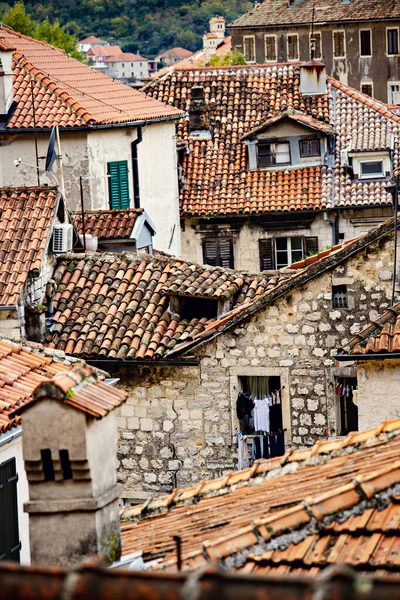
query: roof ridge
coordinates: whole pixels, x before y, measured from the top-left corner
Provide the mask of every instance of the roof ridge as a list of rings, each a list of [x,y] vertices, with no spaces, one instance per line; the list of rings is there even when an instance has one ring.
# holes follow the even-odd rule
[[[386,419],[376,428],[366,431],[349,433],[346,437],[330,440],[320,440],[308,449],[288,450],[282,457],[256,460],[252,467],[238,471],[233,471],[217,479],[201,482],[193,487],[176,489],[170,494],[158,497],[144,504],[133,507],[126,507],[121,510],[121,520],[126,521],[136,521],[151,515],[170,511],[174,506],[191,504],[196,503],[205,497],[227,494],[239,487],[250,485],[256,480],[282,476],[302,466],[311,465],[315,466],[336,457],[339,451],[344,450],[346,454],[350,454],[362,447],[378,442],[383,442],[392,437],[400,434],[400,419]]]
[[[3,42],[3,43],[7,44],[7,40],[2,39],[1,35],[1,30],[4,29],[10,34],[20,38],[25,39],[39,43],[42,45],[51,47],[53,49],[60,52],[62,54],[67,55],[65,50],[52,45],[44,41],[22,33],[15,30],[3,23],[0,23],[0,38]]]
[[[364,340],[372,334],[377,329],[385,325],[393,316],[397,317],[400,313],[400,301],[392,306],[385,310],[379,317],[374,320],[371,320],[369,324],[363,329],[359,332],[354,335],[344,347],[345,350],[351,350],[359,343]]]

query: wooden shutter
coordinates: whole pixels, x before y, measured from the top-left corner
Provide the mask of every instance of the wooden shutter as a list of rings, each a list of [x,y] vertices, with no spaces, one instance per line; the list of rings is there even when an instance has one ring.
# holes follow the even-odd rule
[[[275,260],[273,242],[273,238],[269,238],[265,239],[259,240],[260,265],[260,271],[271,270],[275,269]]]
[[[18,518],[17,491],[17,486],[18,476],[16,472],[16,466],[14,458],[0,465],[0,559],[14,560],[19,562],[21,544],[19,539]]]
[[[208,238],[203,241],[203,263],[213,266],[221,266],[225,268],[234,268],[233,241],[231,238]]]
[[[308,237],[304,237],[304,254],[306,258],[310,253],[314,254],[318,252],[319,247],[318,246],[318,237],[316,236],[312,236]]]
[[[129,187],[128,161],[114,161],[109,163],[108,162],[109,186],[110,209],[125,209],[130,207]]]

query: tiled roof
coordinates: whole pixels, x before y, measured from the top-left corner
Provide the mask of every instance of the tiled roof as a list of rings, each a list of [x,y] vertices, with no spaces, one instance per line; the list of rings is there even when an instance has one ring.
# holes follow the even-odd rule
[[[361,331],[348,341],[344,348],[344,353],[349,354],[349,358],[356,359],[357,355],[361,355],[376,354],[384,355],[394,353],[400,353],[400,302],[397,302],[380,316],[371,322]]]
[[[88,51],[87,54],[89,57],[92,56],[102,57],[116,56],[121,54],[122,50],[119,46],[115,45],[110,45],[106,46],[95,46]]]
[[[290,576],[268,575],[260,578],[245,574],[233,574],[212,565],[195,573],[179,573],[149,572],[138,569],[116,568],[111,569],[97,556],[84,561],[74,570],[54,566],[39,565],[27,566],[12,562],[0,561],[0,576],[2,587],[2,600],[36,600],[40,597],[49,600],[58,600],[65,597],[65,589],[69,600],[136,600],[236,600],[246,600],[254,598],[258,600],[309,600],[313,598],[322,598],[326,600],[374,600],[378,599],[399,600],[400,584],[397,577],[387,573],[366,575],[358,573],[352,569],[338,565],[315,577],[305,576]]]
[[[189,136],[189,117],[180,120],[177,125],[177,136],[186,142],[189,152],[183,156],[182,162],[186,183],[180,194],[180,210],[182,216],[236,215],[301,210],[323,210],[339,206],[374,206],[391,205],[392,197],[385,191],[385,180],[363,181],[352,181],[348,168],[341,166],[341,150],[387,150],[391,145],[392,134],[396,133],[393,157],[394,166],[399,165],[399,148],[398,133],[400,118],[392,113],[387,106],[329,78],[329,93],[324,96],[302,96],[299,89],[300,73],[298,63],[258,66],[172,69],[146,86],[145,91],[150,96],[188,112],[190,105],[190,91],[193,86],[203,86],[212,128],[212,140],[198,139]],[[267,122],[287,112],[302,116],[303,122],[315,127],[318,122],[321,129],[336,131],[336,150],[334,167],[323,166],[279,171],[248,169],[246,145],[242,138]]]
[[[124,53],[122,52],[116,55],[108,56],[105,60],[106,63],[122,62],[127,61],[147,61],[147,59],[137,54],[129,53]]]
[[[264,0],[254,8],[237,19],[229,27],[257,27],[279,25],[288,25],[311,24],[313,17],[313,9],[315,9],[315,21],[322,22],[359,21],[382,20],[400,19],[400,7],[397,0],[384,0],[351,0],[347,2],[340,0],[304,0],[289,7],[288,0]]]
[[[242,138],[242,140],[248,139],[265,130],[272,125],[277,123],[282,120],[288,119],[307,126],[315,130],[323,132],[327,134],[333,134],[334,132],[330,125],[311,116],[301,111],[295,110],[291,108],[275,115],[248,132]]]
[[[17,105],[6,126],[8,129],[33,128],[31,80],[34,81],[35,110],[37,127],[45,128],[57,125],[64,127],[74,127],[82,125],[112,124],[164,118],[173,118],[180,115],[175,109],[156,102],[151,102],[141,93],[100,73],[84,64],[70,57],[64,52],[45,43],[12,31],[1,25],[0,32],[0,42],[8,48],[13,48],[14,98]]]
[[[65,371],[76,359],[65,357],[60,358],[55,356],[51,356],[52,352],[47,350],[41,352],[35,351],[28,345],[19,345],[1,337],[0,342],[0,434],[20,424],[20,417],[15,415],[10,418],[10,413],[18,406],[22,406],[31,400],[33,392],[39,383],[50,380],[55,374]]]
[[[92,44],[99,43],[105,43],[105,40],[103,40],[94,36],[90,36],[78,41],[78,44],[89,44],[94,43]]]
[[[68,256],[61,258],[54,274],[57,287],[54,299],[55,313],[54,317],[55,325],[47,339],[46,346],[65,350],[68,354],[121,359],[157,359],[166,358],[176,345],[212,326],[215,319],[204,316],[200,310],[196,318],[184,319],[170,308],[170,295],[186,296],[216,300],[226,303],[229,312],[219,318],[220,323],[239,310],[288,278],[283,272],[278,276],[274,274],[251,275],[227,269],[194,264],[174,257],[154,257],[132,254],[102,254],[104,255]]]
[[[173,48],[168,50],[157,56],[157,60],[161,60],[165,58],[186,58],[190,56],[192,56],[193,52],[181,47],[175,47]]]
[[[143,213],[143,209],[125,209],[121,210],[85,211],[85,233],[96,236],[100,239],[120,239],[129,238],[131,234],[138,216]],[[83,234],[81,212],[73,212],[74,224],[80,234]]]
[[[400,512],[397,504],[400,485],[400,420],[383,422],[377,429],[361,432],[353,432],[345,438],[317,442],[311,449],[289,451],[281,458],[256,461],[251,468],[233,472],[219,479],[201,482],[192,488],[174,490],[170,495],[149,500],[143,505],[122,509],[122,540],[123,554],[142,550],[145,562],[156,560],[152,568],[176,568],[177,562],[172,536],[179,535],[181,539],[183,569],[194,569],[213,561],[221,561],[224,566],[236,570],[253,568],[255,554],[274,564],[275,550],[279,558],[294,566],[322,568],[334,561],[335,553],[358,570],[398,570],[400,565]],[[326,536],[330,536],[334,551],[330,552]],[[347,559],[344,549],[347,543]]]
[[[30,271],[41,268],[43,254],[50,240],[52,225],[58,205],[58,195],[56,189],[41,187],[33,188],[0,188],[0,305],[11,306],[18,303]]]
[[[127,398],[128,394],[124,391],[108,385],[99,379],[94,369],[84,364],[76,364],[66,371],[62,371],[55,374],[50,380],[39,382],[33,393],[32,399],[29,405],[42,399],[47,398],[51,398],[63,402],[96,418],[101,418],[122,404]],[[24,403],[14,409],[14,414],[19,415],[24,411],[29,403]]]

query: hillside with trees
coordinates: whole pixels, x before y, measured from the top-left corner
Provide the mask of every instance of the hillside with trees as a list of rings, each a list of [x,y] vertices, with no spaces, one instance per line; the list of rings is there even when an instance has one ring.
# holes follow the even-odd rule
[[[52,25],[57,19],[63,30],[79,39],[89,35],[94,35],[121,45],[125,51],[139,53],[150,58],[165,50],[175,46],[181,46],[193,51],[201,47],[203,33],[208,30],[208,21],[212,16],[223,15],[228,23],[252,7],[253,3],[247,0],[68,0],[25,0],[26,13],[39,25],[47,20]],[[15,2],[0,2],[0,15],[4,15]]]

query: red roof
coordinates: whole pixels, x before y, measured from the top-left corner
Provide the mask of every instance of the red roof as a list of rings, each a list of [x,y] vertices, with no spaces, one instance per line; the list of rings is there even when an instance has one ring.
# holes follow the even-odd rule
[[[0,188],[0,305],[11,306],[18,303],[30,271],[34,269],[40,270],[44,253],[48,245],[52,231],[52,226],[58,204],[58,195],[56,189],[48,187],[34,187],[30,188]]]
[[[143,209],[126,209],[123,210],[85,211],[85,233],[98,237],[100,239],[122,239],[129,238],[131,234],[138,216],[143,213]],[[83,233],[81,212],[73,212],[74,224],[80,234],[84,234]]]
[[[147,59],[139,55],[131,53],[124,53],[120,52],[122,53],[116,55],[110,56],[108,56],[105,60],[106,63],[110,63],[129,61],[147,61]]]
[[[119,46],[115,45],[110,45],[106,46],[95,46],[90,49],[87,53],[87,57],[94,56],[103,56],[105,57],[114,56],[118,55],[122,53],[122,49]]]
[[[90,36],[78,41],[78,44],[92,44],[103,43],[107,43],[106,41],[101,39],[94,36]]]
[[[8,129],[33,128],[31,90],[31,80],[35,82],[34,91],[37,126],[47,128],[57,125],[64,127],[75,127],[84,125],[111,124],[173,118],[179,117],[181,113],[176,109],[150,99],[143,94],[105,75],[70,57],[64,52],[45,43],[12,31],[2,25],[0,29],[0,42],[9,48],[13,48],[14,96],[17,105],[7,124]]]
[[[178,58],[182,59],[190,56],[194,53],[182,47],[175,47],[173,48],[168,50],[157,56],[157,60],[161,60],[164,58]]]

